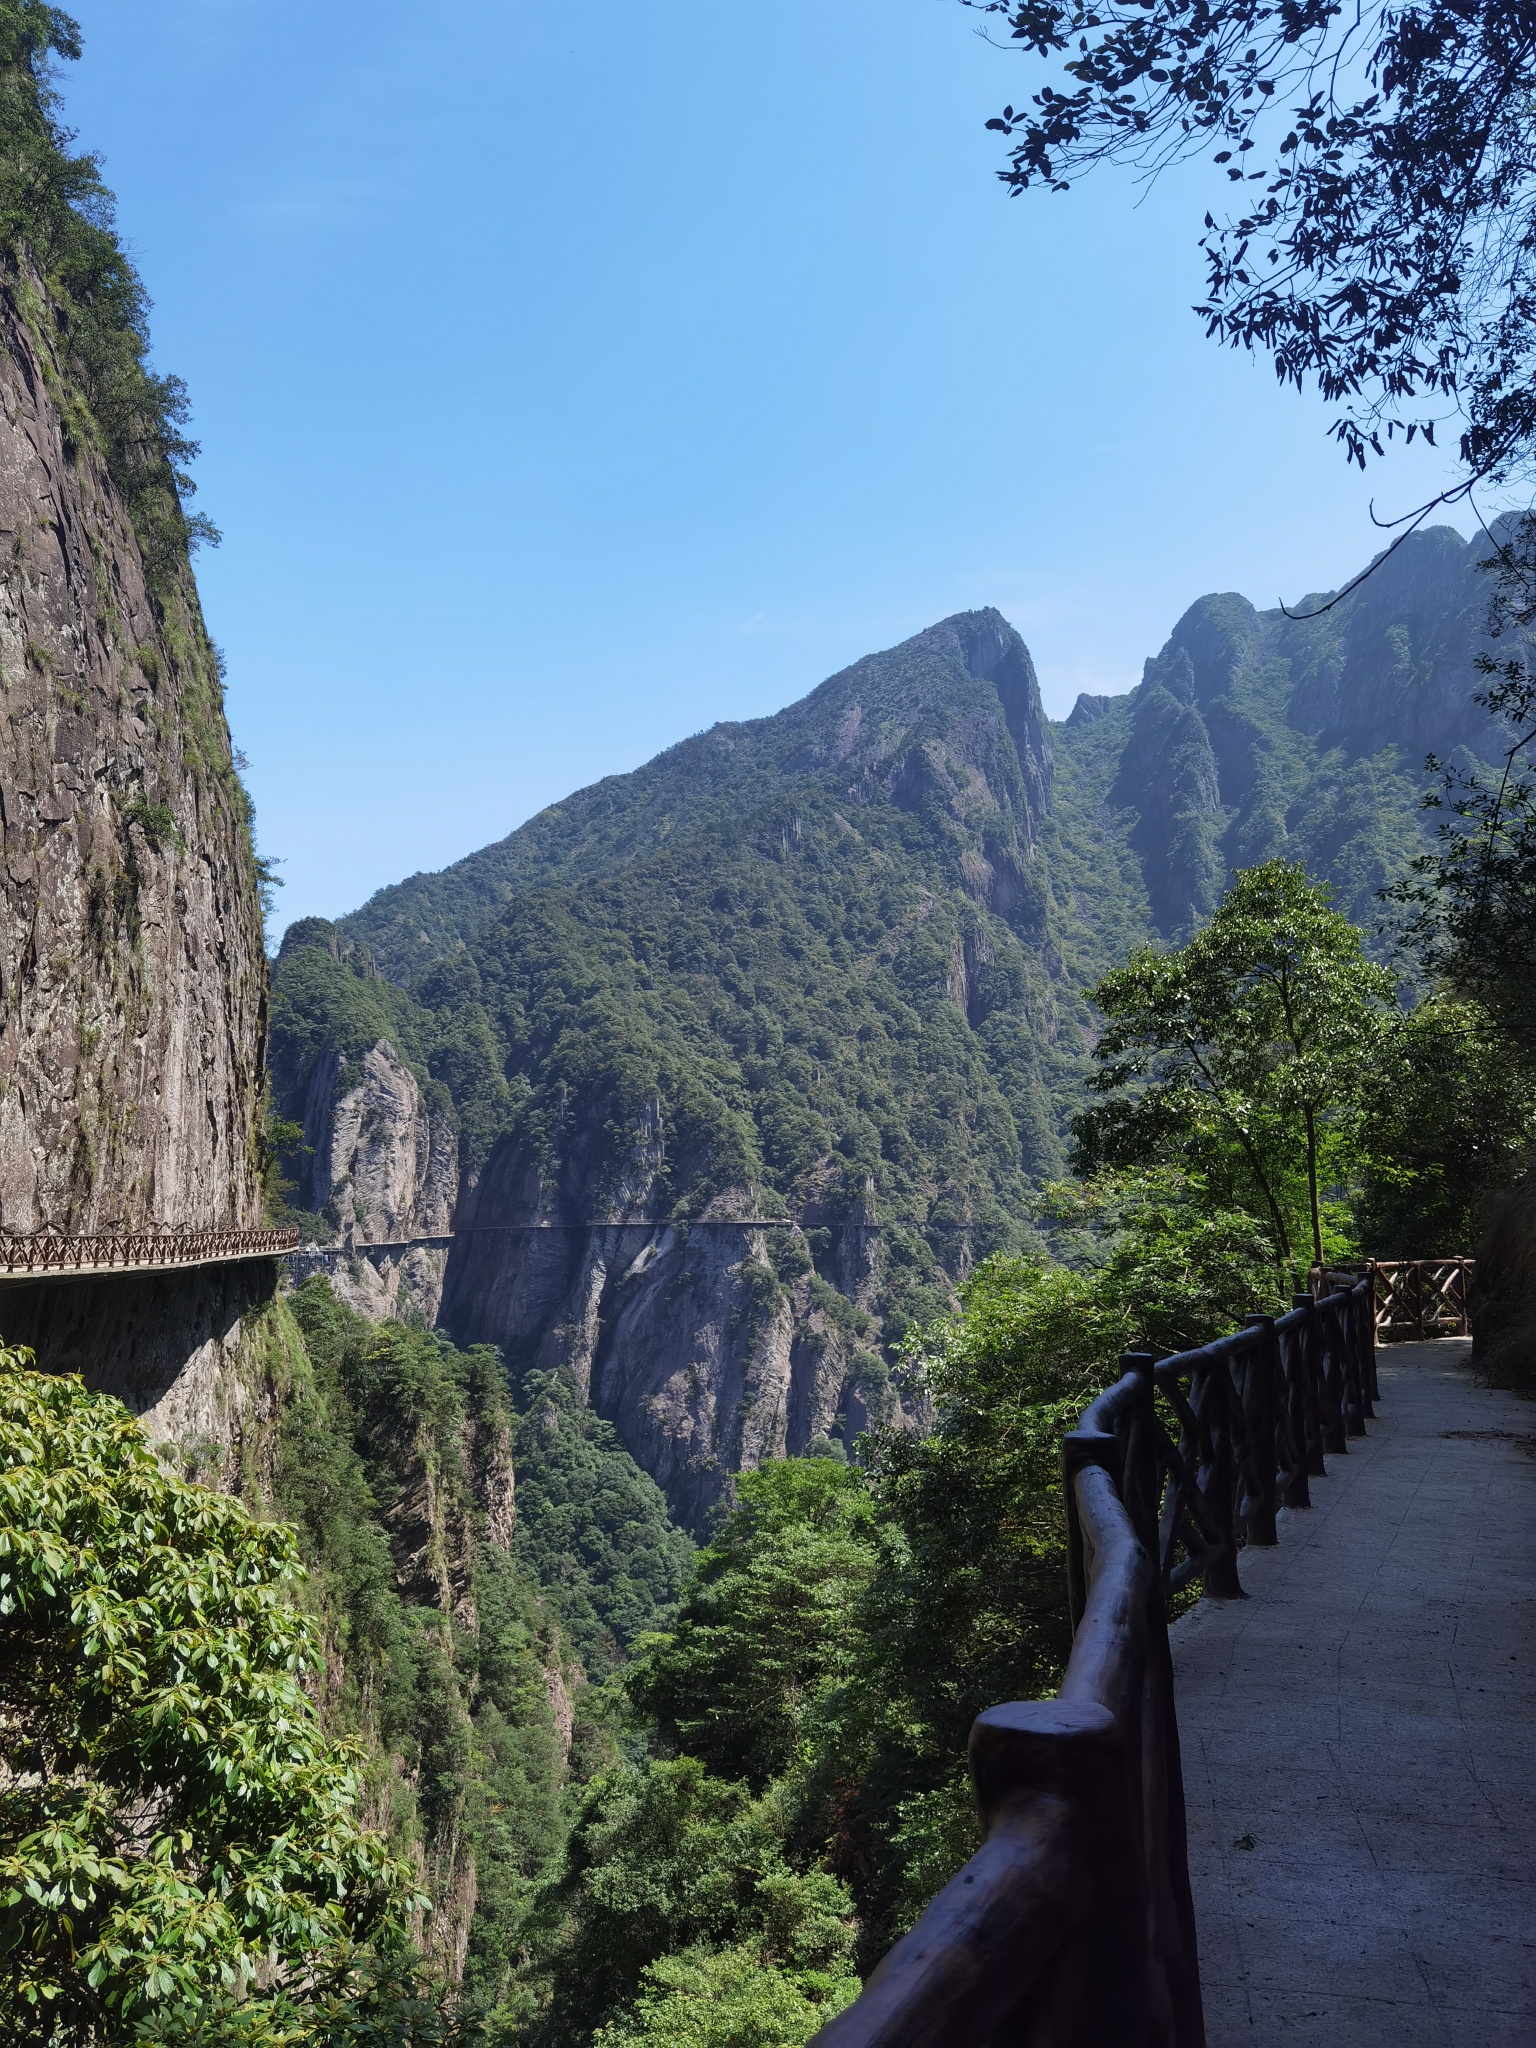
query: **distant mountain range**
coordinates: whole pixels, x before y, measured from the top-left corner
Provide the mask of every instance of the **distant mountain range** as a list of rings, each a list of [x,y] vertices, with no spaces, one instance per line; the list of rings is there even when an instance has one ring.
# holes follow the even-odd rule
[[[1423,842],[1424,754],[1487,753],[1492,736],[1472,697],[1486,602],[1481,543],[1442,528],[1414,536],[1343,601],[1263,614],[1235,594],[1200,599],[1126,697],[1082,697],[1066,722],[1046,721],[1028,649],[996,610],[961,614],[844,671],[774,717],[717,727],[563,801],[445,872],[401,881],[337,924],[304,919],[286,934],[275,978],[272,1065],[279,1106],[305,1128],[290,1161],[296,1204],[357,1243],[452,1232],[454,1242],[356,1263],[342,1288],[379,1314],[409,1303],[465,1341],[497,1342],[515,1371],[562,1364],[696,1527],[709,1516],[730,1471],[895,1412],[891,1348],[907,1324],[940,1310],[972,1261],[1029,1240],[1028,1191],[1060,1170],[1093,1034],[1085,988],[1139,942],[1175,939],[1215,906],[1230,869],[1284,853],[1333,878],[1349,914],[1371,922],[1377,896]]]

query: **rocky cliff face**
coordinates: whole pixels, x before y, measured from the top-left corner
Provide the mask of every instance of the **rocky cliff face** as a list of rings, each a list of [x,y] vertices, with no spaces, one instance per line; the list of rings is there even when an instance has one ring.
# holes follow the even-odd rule
[[[551,1182],[516,1142],[498,1149],[486,1171],[465,1194],[441,1315],[460,1343],[496,1342],[515,1365],[568,1369],[582,1398],[616,1424],[628,1450],[663,1488],[676,1519],[702,1531],[734,1472],[804,1451],[814,1439],[847,1434],[900,1414],[880,1361],[858,1335],[875,1327],[859,1302],[872,1294],[871,1219],[863,1202],[838,1220],[822,1262],[838,1271],[837,1290],[816,1278],[805,1232],[816,1227],[814,1201],[798,1221],[759,1223],[761,1202],[745,1187],[725,1188],[689,1221],[643,1221],[661,1206],[669,1154],[661,1104],[651,1103],[634,1131],[625,1174],[608,1180],[599,1217],[585,1216],[605,1134],[590,1129]]]
[[[452,1232],[459,1188],[458,1140],[449,1115],[428,1105],[414,1075],[387,1040],[378,1040],[344,1073],[341,1055],[332,1047],[317,1063],[307,1089],[304,1108],[301,1198],[304,1208],[325,1218],[350,1256],[329,1255],[323,1264],[342,1299],[375,1319],[415,1308],[430,1324],[438,1318],[446,1250],[410,1242]],[[355,1246],[387,1246],[379,1252],[355,1253]]]
[[[95,437],[46,295],[23,263],[0,261],[0,1130],[0,1232],[15,1234],[243,1226],[259,1222],[258,1121],[262,1110],[266,972],[248,809],[231,757],[216,656],[204,630],[184,549],[152,565]],[[78,1371],[143,1414],[150,1432],[223,1462],[271,1403],[252,1353],[252,1331],[276,1278],[270,1265],[132,1278],[0,1287],[0,1332],[35,1348],[43,1367]]]
[[[247,1224],[257,1216],[256,1142],[266,977],[246,807],[232,763],[216,664],[185,566],[151,584],[131,518],[100,456],[67,422],[70,373],[55,351],[46,303],[24,270],[0,268],[0,993],[0,1230],[16,1233]]]

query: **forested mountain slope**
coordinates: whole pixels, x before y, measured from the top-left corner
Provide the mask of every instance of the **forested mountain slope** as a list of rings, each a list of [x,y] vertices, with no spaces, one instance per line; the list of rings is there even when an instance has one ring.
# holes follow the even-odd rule
[[[462,1342],[495,1341],[517,1369],[564,1367],[695,1526],[709,1514],[729,1472],[893,1411],[892,1344],[986,1251],[1027,1242],[1029,1189],[1059,1171],[1093,1028],[1084,989],[1139,942],[1181,934],[1213,906],[1229,869],[1285,852],[1336,878],[1345,908],[1370,921],[1377,892],[1422,842],[1423,753],[1487,745],[1472,694],[1485,547],[1443,530],[1414,537],[1352,596],[1308,619],[1261,612],[1232,594],[1197,602],[1128,697],[1083,700],[1064,724],[1047,725],[1025,646],[997,612],[966,613],[853,666],[774,718],[717,728],[575,796],[442,875],[402,882],[335,927],[311,919],[289,931],[278,970],[272,1065],[284,1110],[306,1129],[291,1158],[298,1203],[359,1240],[407,1235],[412,1187],[455,1146],[453,1246],[430,1282],[384,1267]]]

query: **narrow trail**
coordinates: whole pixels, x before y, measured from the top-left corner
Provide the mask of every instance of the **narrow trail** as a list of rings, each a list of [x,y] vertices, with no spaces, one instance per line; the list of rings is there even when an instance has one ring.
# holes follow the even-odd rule
[[[1279,1547],[1241,1552],[1242,1602],[1201,1601],[1172,1631],[1208,2048],[1534,2048],[1536,2023],[1536,1402],[1479,1388],[1467,1368],[1469,1341],[1453,1339],[1383,1348],[1378,1354],[1382,1396],[1368,1434],[1313,1483],[1313,1509],[1281,1513]]]

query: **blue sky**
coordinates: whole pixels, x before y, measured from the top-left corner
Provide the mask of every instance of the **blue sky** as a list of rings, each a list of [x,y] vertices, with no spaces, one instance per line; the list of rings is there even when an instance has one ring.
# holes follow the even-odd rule
[[[190,384],[201,499],[226,539],[198,562],[209,625],[228,655],[230,722],[248,760],[262,850],[283,862],[279,918],[343,912],[383,884],[484,845],[560,795],[714,722],[776,710],[849,661],[960,608],[996,603],[1029,641],[1054,715],[1082,689],[1125,690],[1194,596],[1235,587],[1264,605],[1343,580],[1379,546],[1366,509],[1415,503],[1433,471],[1401,456],[1362,482],[1331,448],[1319,404],[1278,389],[1267,365],[1214,349],[1189,309],[1201,290],[1196,227],[1222,187],[1188,167],[1147,194],[1113,173],[1060,197],[1006,198],[986,117],[1028,89],[1019,60],[984,44],[956,0],[782,0],[757,8],[652,0],[613,9],[481,0],[75,0],[87,54],[63,76],[69,118],[119,194],[120,224],[153,296],[156,362]]]

